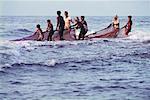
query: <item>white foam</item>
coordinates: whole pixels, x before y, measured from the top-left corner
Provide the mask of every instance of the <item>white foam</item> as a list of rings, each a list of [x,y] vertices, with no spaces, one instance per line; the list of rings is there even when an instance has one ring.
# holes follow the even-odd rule
[[[143,41],[150,40],[150,32],[146,32],[142,31],[138,30],[140,31],[136,31],[130,32],[129,37],[126,37],[130,39]]]
[[[95,32],[96,31],[92,30],[90,31],[89,31],[85,34],[88,35]]]
[[[52,59],[45,61],[44,64],[50,66],[55,66],[56,64],[56,60],[55,59]]]
[[[95,32],[94,30],[91,30],[87,32],[86,35],[88,35]],[[80,32],[80,30],[76,30],[75,33],[76,36],[79,36]]]
[[[5,66],[5,68],[8,67],[6,68],[10,67],[8,68],[13,67],[9,64],[0,64],[0,71],[3,71]]]

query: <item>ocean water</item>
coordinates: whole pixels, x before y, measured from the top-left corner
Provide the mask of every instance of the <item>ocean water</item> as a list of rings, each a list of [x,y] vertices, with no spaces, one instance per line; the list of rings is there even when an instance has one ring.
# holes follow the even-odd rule
[[[133,16],[133,25],[132,32],[130,32],[128,37],[122,38],[106,39],[108,38],[79,41],[60,41],[54,42],[46,41],[42,42],[38,41],[19,41],[13,42],[9,40],[21,38],[32,34],[35,30],[36,24],[40,24],[44,31],[46,27],[46,20],[50,18],[56,27],[56,17],[40,16],[41,17],[27,16],[20,17],[16,16],[1,16],[0,19],[0,100],[150,100],[150,17],[146,16]],[[86,18],[89,28],[89,33],[102,29],[108,26],[112,20],[111,16],[92,16]],[[127,21],[127,17],[119,17],[121,25],[122,27]]]

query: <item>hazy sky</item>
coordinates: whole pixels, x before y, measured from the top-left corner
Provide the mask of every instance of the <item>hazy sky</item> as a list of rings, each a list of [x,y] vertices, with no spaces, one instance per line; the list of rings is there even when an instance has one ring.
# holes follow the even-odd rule
[[[79,15],[92,16],[111,16],[117,14],[121,16],[133,15],[138,16],[150,16],[150,0],[109,0],[68,0],[0,0],[0,16],[9,16],[7,15],[16,16],[54,16],[56,15],[56,11],[59,10],[63,11],[68,10],[70,14],[70,15],[75,16]]]

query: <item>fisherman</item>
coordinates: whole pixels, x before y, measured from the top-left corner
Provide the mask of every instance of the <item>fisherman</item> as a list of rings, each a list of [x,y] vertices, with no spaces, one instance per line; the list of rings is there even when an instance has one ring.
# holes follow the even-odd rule
[[[80,22],[79,17],[75,17],[73,23],[75,24],[73,25],[75,29],[78,29],[78,24],[76,23]]]
[[[119,29],[119,20],[117,15],[116,15],[113,20],[113,26],[115,29]]]
[[[128,21],[126,25],[125,26],[125,35],[128,36],[128,33],[131,32],[132,24],[132,16],[128,16]]]
[[[70,16],[69,16],[67,11],[64,12],[65,18],[64,17],[65,25],[65,30],[69,30],[71,25],[71,21],[73,24],[73,21],[72,21]]]
[[[47,27],[46,32],[48,32],[47,42],[48,41],[52,41],[52,36],[54,32],[53,27],[53,23],[52,25],[51,20],[47,20]]]
[[[63,40],[63,34],[65,23],[65,22],[62,16],[61,15],[61,11],[57,11],[57,16],[58,14],[57,19],[57,23],[56,30],[60,31],[59,32],[60,38],[60,40]]]
[[[84,40],[84,35],[86,32],[86,31],[83,25],[79,20],[77,16],[75,19],[75,24],[72,26],[75,26],[76,29],[80,29],[80,31],[78,39],[79,41],[82,37],[82,40]]]
[[[80,21],[79,17],[77,15],[75,19],[78,21]],[[75,20],[75,22],[76,22],[76,21]]]
[[[40,27],[39,23],[37,26],[36,24],[36,28],[37,28],[35,32],[35,34],[39,35],[38,36],[37,40],[40,41],[42,41],[44,37],[42,30]]]
[[[86,34],[88,30],[88,26],[86,20],[85,22],[85,17],[83,16],[81,16],[81,23],[83,24],[85,31],[83,34],[83,37],[82,37],[84,41],[85,34]]]

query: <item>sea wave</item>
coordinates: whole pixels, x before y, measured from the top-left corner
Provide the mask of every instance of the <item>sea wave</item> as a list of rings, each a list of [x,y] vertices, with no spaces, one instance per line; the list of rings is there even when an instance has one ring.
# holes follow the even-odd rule
[[[127,39],[125,40],[121,38],[109,39],[98,39],[79,41],[0,41],[0,57],[1,55],[0,62],[0,69],[1,69],[16,65],[36,65],[51,66],[55,66],[59,64],[64,64],[69,62],[70,63],[75,62],[77,63],[89,61],[89,62],[98,58],[99,56],[99,52],[98,54],[94,53],[92,56],[93,52],[90,56],[89,52],[90,54],[94,50],[90,48],[89,47],[87,53],[89,50],[88,57],[85,54],[84,56],[84,51],[76,52],[74,52],[74,54],[69,55],[70,51],[78,50],[78,48],[81,48],[87,46],[92,46],[96,47],[101,45],[105,50],[105,47],[109,46],[112,47],[112,45],[118,43],[122,42],[122,44],[126,43],[127,42],[131,42],[131,44],[133,40],[136,40],[141,39],[141,41],[146,39],[150,39],[150,35],[147,33],[142,32],[146,35],[142,36],[140,34],[141,32],[137,31],[140,33],[132,32],[131,33]],[[66,54],[62,55],[61,49],[65,50],[69,50],[69,52],[62,52]]]
[[[15,31],[22,32],[33,32],[27,29],[22,28],[24,29],[22,29],[21,27],[20,29],[16,29]]]
[[[31,33],[34,32],[29,30],[30,29],[19,28],[18,29],[10,30],[7,32],[5,33],[18,33],[16,34],[21,33],[28,33],[26,32]]]
[[[135,31],[129,33],[129,37],[127,37],[128,39],[135,40],[140,40],[140,42],[146,41],[150,40],[150,32],[143,31],[139,30]]]
[[[0,37],[4,40],[8,40],[10,38],[19,38],[20,36],[20,38],[28,35],[33,33],[33,32],[27,29],[21,28],[17,28],[19,29],[14,29],[10,30],[8,29],[1,32]]]
[[[75,47],[79,48],[83,46],[97,45],[97,44],[106,42],[106,39],[100,40],[95,40],[97,39],[90,41],[72,41],[74,42],[66,41],[56,41],[58,42],[52,41],[47,41],[43,42],[37,41],[19,41],[15,42],[9,41],[0,41],[0,62],[1,60],[0,64],[1,68],[5,68],[16,65],[16,64],[20,65],[37,65],[50,66],[54,66],[58,64],[64,64],[70,62],[77,62],[77,63],[91,60],[96,57],[95,54],[93,58],[92,58],[92,54],[90,59],[90,57],[87,57],[79,58],[83,56],[82,55],[74,57],[74,56],[72,53],[71,56],[67,56],[68,54],[63,55],[63,57],[59,56],[61,54],[60,49],[66,49],[70,50],[72,47],[72,49]],[[76,55],[79,53],[75,52]],[[108,39],[107,42],[109,41]]]

